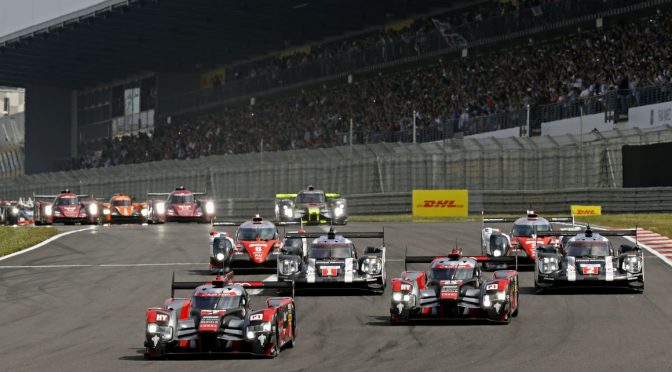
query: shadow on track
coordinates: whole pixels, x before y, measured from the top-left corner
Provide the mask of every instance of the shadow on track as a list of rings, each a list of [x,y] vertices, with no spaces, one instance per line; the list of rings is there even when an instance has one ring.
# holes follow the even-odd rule
[[[382,327],[392,327],[415,326],[445,326],[449,327],[454,326],[472,326],[476,325],[499,326],[506,325],[506,324],[494,322],[483,319],[463,319],[445,320],[421,319],[411,320],[406,323],[392,323],[389,316],[369,316],[369,320],[366,324],[368,325]]]

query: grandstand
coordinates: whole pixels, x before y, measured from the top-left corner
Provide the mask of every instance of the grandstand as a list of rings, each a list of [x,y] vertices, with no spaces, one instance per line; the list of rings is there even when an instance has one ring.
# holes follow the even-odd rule
[[[672,55],[670,1],[659,0],[557,1],[456,1],[447,6],[443,1],[311,1],[237,2],[161,0],[151,1],[109,1],[0,37],[0,84],[25,87],[29,103],[25,116],[25,173],[34,173],[231,154],[307,149],[380,142],[429,142],[468,138],[552,135],[631,128],[645,124],[638,121],[657,104],[669,101],[672,88],[668,55]],[[655,126],[670,124],[663,118]]]

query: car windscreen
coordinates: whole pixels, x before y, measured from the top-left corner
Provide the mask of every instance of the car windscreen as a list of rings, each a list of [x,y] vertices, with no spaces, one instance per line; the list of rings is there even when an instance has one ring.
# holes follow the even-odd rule
[[[298,203],[324,203],[325,201],[325,195],[322,193],[318,193],[312,192],[314,193],[299,193],[298,196]]]
[[[474,267],[462,267],[460,268],[437,268],[431,269],[430,274],[430,279],[441,280],[465,280],[473,278],[474,272]]]
[[[192,299],[192,303],[191,307],[192,311],[208,310],[223,309],[227,309],[236,308],[240,306],[240,300],[241,296],[194,296]]]
[[[169,203],[179,204],[186,203],[192,203],[194,202],[194,198],[193,194],[184,194],[182,195],[174,195],[170,196],[169,201]]]
[[[275,228],[269,227],[251,227],[247,228],[239,228],[237,234],[237,240],[247,241],[250,240],[255,240],[258,238],[262,240],[270,240],[274,239],[275,235]]]
[[[128,199],[123,199],[119,200],[113,200],[111,204],[114,206],[129,206],[132,204],[130,200]]]
[[[68,197],[64,198],[57,198],[55,204],[59,206],[64,205],[72,205],[79,204],[78,199],[79,198],[73,197]]]
[[[336,258],[349,258],[353,257],[353,247],[348,245],[342,246],[312,246],[309,252],[309,258],[319,259]]]
[[[603,257],[611,255],[610,250],[610,244],[607,242],[575,242],[577,241],[568,243],[566,250],[567,256],[582,257]]]
[[[541,232],[550,231],[551,229],[550,225],[546,224],[533,225],[525,224],[514,224],[512,230],[512,235],[517,236],[530,237],[537,232]]]

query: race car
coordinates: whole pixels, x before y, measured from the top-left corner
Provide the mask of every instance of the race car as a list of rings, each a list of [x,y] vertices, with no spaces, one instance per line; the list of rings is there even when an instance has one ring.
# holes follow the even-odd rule
[[[167,200],[161,200],[153,199],[148,202],[149,209],[155,208],[157,216],[161,215],[160,221],[192,222],[211,223],[215,216],[215,205],[213,200],[207,199],[197,199],[196,196],[201,196],[206,194],[201,192],[192,192],[188,190],[183,186],[179,186],[172,193],[148,193],[148,196],[167,196]]]
[[[86,198],[88,195],[79,195],[72,193],[67,189],[56,195],[35,195],[34,210],[34,219],[36,225],[41,225],[57,223],[72,224],[78,223],[85,224],[98,224],[100,220],[99,215],[99,204],[94,200],[81,200],[81,198]],[[51,201],[37,200],[39,199],[54,199]]]
[[[212,227],[221,226],[238,226],[235,236],[235,248],[232,259],[230,263],[230,268],[270,268],[275,271],[277,264],[277,258],[282,247],[282,243],[276,226],[271,222],[262,218],[259,214],[255,217],[242,223],[230,222],[214,222]],[[212,231],[210,239],[211,253],[211,271],[216,270],[218,262],[214,256],[213,245],[215,238],[224,236],[228,233]]]
[[[570,237],[562,247],[552,246],[537,247],[537,263],[535,267],[535,287],[537,294],[552,289],[574,287],[613,287],[630,289],[640,293],[644,291],[644,261],[641,249],[636,245],[621,245],[618,251],[614,249],[607,237],[622,236],[636,236],[636,230],[611,230],[595,232],[589,226],[584,232],[552,231],[540,232],[540,236],[551,235],[555,236]]]
[[[238,282],[233,280],[233,271],[223,276],[219,276],[210,282],[175,282],[173,277],[171,296],[162,307],[149,308],[146,312],[145,339],[145,358],[157,358],[172,354],[185,354],[244,353],[275,358],[283,348],[293,348],[296,335],[296,317],[293,297],[277,297],[267,299],[264,307],[255,310],[251,305],[252,287],[256,291],[272,289],[291,291],[292,283],[286,283],[252,281]],[[174,291],[179,289],[194,290],[189,298],[174,298]]]
[[[490,261],[509,263],[515,258],[509,257],[491,258],[484,256],[463,256],[461,250],[455,249],[449,255],[440,257],[428,256],[405,256],[405,266],[410,263],[430,263],[429,271],[403,271],[400,277],[391,279],[392,295],[390,313],[392,323],[398,324],[418,320],[485,320],[500,323],[509,323],[511,317],[518,316],[519,302],[519,283],[517,270],[502,270],[494,272],[492,279],[483,279],[480,264]]]
[[[103,221],[106,223],[144,223],[148,222],[150,212],[147,206],[147,203],[137,203],[133,202],[130,196],[119,193],[112,196],[107,203],[102,203],[103,217]]]
[[[26,202],[22,200],[16,201],[6,201],[0,203],[0,224],[5,225],[28,225],[34,223],[33,210],[33,205],[32,200]]]
[[[541,245],[558,244],[557,236],[539,236],[540,232],[552,231],[554,229],[550,222],[565,222],[574,224],[574,217],[555,217],[547,218],[539,217],[535,212],[530,210],[525,217],[516,218],[498,217],[483,218],[483,227],[481,231],[482,253],[488,257],[514,256],[518,258],[517,264],[521,266],[533,267],[535,261],[536,247]],[[505,234],[500,228],[485,227],[485,223],[506,223],[513,222],[510,235]],[[501,264],[491,263],[487,267],[506,268],[506,264]]]
[[[293,243],[286,244],[277,260],[277,273],[278,281],[293,281],[297,289],[348,289],[363,290],[382,295],[386,286],[384,232],[344,232],[336,233],[332,227],[327,234],[307,232],[286,232],[285,238]],[[384,243],[380,246],[370,246],[365,249],[362,256],[358,256],[357,249],[351,240],[356,238],[382,238]],[[315,238],[305,251],[301,240]]]
[[[309,185],[306,189],[301,191],[296,194],[277,194],[275,201],[275,210],[276,220],[282,223],[291,222],[306,224],[320,224],[345,225],[347,221],[346,199],[335,193],[326,193],[320,190],[316,190],[313,186]]]

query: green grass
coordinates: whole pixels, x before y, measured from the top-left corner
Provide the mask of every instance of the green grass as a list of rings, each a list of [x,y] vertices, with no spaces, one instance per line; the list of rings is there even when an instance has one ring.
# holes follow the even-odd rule
[[[585,217],[577,218],[577,222],[592,224],[598,226],[605,226],[617,228],[630,228],[635,226],[644,228],[672,238],[672,214],[609,214],[604,216]],[[348,217],[348,221],[353,222],[458,222],[481,221],[481,215],[471,215],[467,217],[426,217],[413,219],[411,214],[398,214],[396,215],[356,215]],[[497,217],[520,217],[521,215],[497,215]],[[548,217],[561,215],[544,215]]]
[[[43,241],[58,233],[56,229],[51,227],[44,228],[24,227],[4,227],[0,227],[0,256],[4,256],[16,252],[34,245]]]

